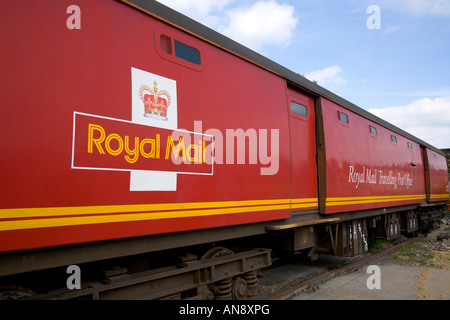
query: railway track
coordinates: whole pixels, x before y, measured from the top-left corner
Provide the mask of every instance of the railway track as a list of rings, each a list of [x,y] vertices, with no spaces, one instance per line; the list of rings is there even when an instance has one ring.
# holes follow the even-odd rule
[[[107,283],[103,282],[84,284],[82,289],[74,291],[65,289],[55,291],[50,293],[24,298],[34,300],[61,300],[82,298],[95,299],[123,299],[124,297],[134,299],[159,299],[163,296],[152,295],[151,288],[155,286],[159,287],[166,282],[165,276],[171,276],[175,273],[186,274],[182,269],[176,268],[170,270],[166,268],[163,273],[152,271],[127,276],[124,280],[123,275],[110,278]],[[306,274],[305,280],[296,279],[288,285],[274,285],[279,288],[273,293],[267,293],[254,296],[251,300],[288,300],[301,293],[342,274],[349,273],[392,253],[422,237],[422,236],[407,239],[400,243],[380,252],[357,259],[344,260],[330,256],[331,264],[324,255],[315,265],[314,271]],[[249,274],[254,274],[256,284],[256,270],[260,268],[264,259],[270,259],[268,251],[255,250],[251,252],[254,258],[250,259],[247,252],[243,261],[241,254],[229,255],[224,256],[214,263],[204,259],[201,265],[197,260],[190,262],[186,262],[186,267],[194,274],[205,274],[201,278],[204,285],[214,281],[230,278],[228,271],[222,278],[220,271],[221,265],[236,264],[240,271],[243,266]],[[269,277],[278,272],[278,268],[286,267],[296,269],[291,266],[296,263],[301,263],[301,267],[306,265],[296,258],[276,263],[266,269],[272,273]],[[134,291],[143,286],[148,287],[147,292],[136,295]],[[213,297],[205,295],[200,299],[209,300]],[[183,276],[178,281],[185,286],[190,284],[182,282]],[[166,291],[165,296],[174,293]],[[227,299],[239,299],[239,297],[231,297]],[[332,268],[324,273],[323,271]],[[322,274],[316,275],[319,271]]]
[[[270,295],[263,298],[265,300],[288,300],[302,292],[312,288],[337,276],[354,271],[370,263],[388,255],[411,243],[416,241],[423,236],[410,238],[392,247],[371,255],[363,257],[355,261],[353,261],[343,266],[338,267],[326,272],[291,286],[289,288],[280,290]]]
[[[128,274],[126,268],[120,268],[116,270],[109,270],[107,275],[101,280],[81,284],[81,288],[77,290],[62,288],[46,293],[24,297],[23,300],[69,300],[74,299],[97,300],[114,300],[118,299],[137,300],[178,299],[185,299],[190,297],[181,296],[180,292],[186,291],[200,287],[200,292],[196,295],[196,299],[205,300],[210,300],[214,298],[218,300],[240,299],[231,293],[233,287],[237,293],[244,287],[247,294],[256,294],[257,286],[256,271],[270,264],[270,249],[256,249],[238,253],[224,252],[225,248],[215,247],[214,251],[198,260],[196,256],[187,256],[176,266],[167,267],[130,274]],[[208,286],[214,291],[215,295],[209,290]],[[230,281],[233,277],[237,277],[234,281]]]

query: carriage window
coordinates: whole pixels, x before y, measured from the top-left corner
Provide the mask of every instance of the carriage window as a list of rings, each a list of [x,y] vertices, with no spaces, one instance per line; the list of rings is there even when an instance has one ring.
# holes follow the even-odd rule
[[[373,126],[369,125],[369,130],[372,135],[377,135],[377,129]]]
[[[340,111],[337,111],[338,120],[344,123],[349,124],[349,120],[348,115]]]
[[[161,48],[165,53],[172,54],[172,43],[171,38],[163,34],[161,34],[160,38],[160,42]]]
[[[199,65],[201,64],[200,53],[198,49],[192,47],[180,42],[174,39],[175,55],[177,57],[183,59],[194,64]]]
[[[190,44],[190,40],[188,39],[180,41],[175,37],[170,36],[164,33],[160,33],[157,30],[155,45],[158,52],[162,58],[198,71],[203,71],[205,67],[204,58],[200,50]],[[182,40],[184,36],[180,36]]]
[[[296,114],[306,117],[308,116],[308,111],[306,106],[300,104],[293,101],[291,101],[291,111]]]
[[[408,142],[407,144],[409,149],[412,150],[413,148],[413,147],[412,143]]]
[[[438,160],[437,159],[437,155],[435,154],[433,154],[434,159]]]
[[[391,140],[393,143],[397,143],[397,139],[395,135],[391,135]]]

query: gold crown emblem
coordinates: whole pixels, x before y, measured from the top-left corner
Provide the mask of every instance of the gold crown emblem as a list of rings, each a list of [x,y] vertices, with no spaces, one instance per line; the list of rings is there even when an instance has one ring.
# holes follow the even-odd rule
[[[167,112],[169,105],[170,107],[171,99],[169,94],[166,90],[158,91],[156,80],[153,82],[154,86],[152,90],[148,86],[144,85],[140,88],[140,97],[144,104],[145,108],[144,116],[147,117],[167,121]]]

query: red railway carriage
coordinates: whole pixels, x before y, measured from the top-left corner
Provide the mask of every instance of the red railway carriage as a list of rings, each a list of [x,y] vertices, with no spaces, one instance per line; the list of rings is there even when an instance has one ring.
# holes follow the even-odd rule
[[[4,1],[0,3],[0,40],[8,46],[0,52],[1,63],[0,156],[0,284],[11,275],[77,264],[134,256],[125,263],[135,263],[137,255],[177,250],[196,253],[219,242],[242,248],[263,243],[272,249],[307,250],[313,259],[319,250],[348,255],[362,253],[367,247],[368,227],[391,238],[401,234],[388,229],[415,232],[420,213],[430,222],[445,205],[449,197],[447,170],[441,151],[262,56],[154,1],[77,0],[63,1]],[[269,250],[252,250],[234,254],[220,247],[207,252],[193,264],[183,257],[184,272],[200,274],[213,263],[229,262],[226,268],[216,270],[204,283],[188,282],[169,287],[167,268],[153,278],[145,297],[158,298],[189,288],[189,296],[210,297],[212,285],[233,277],[245,273],[246,287],[255,288],[256,270],[270,264]]]
[[[285,81],[269,72],[115,1],[78,1],[84,19],[81,31],[66,28],[64,5],[46,6],[7,2],[2,19],[14,32],[3,31],[2,39],[10,45],[2,54],[2,62],[3,98],[9,104],[2,108],[2,147],[1,234],[1,251],[6,251],[225,226],[288,218],[290,214],[290,145]],[[317,199],[314,140],[314,111],[311,107],[307,121],[292,121],[292,129],[297,135],[311,135],[298,154],[302,178],[307,177],[309,183],[302,183],[296,196],[301,207],[315,207]],[[168,107],[166,116],[149,117],[148,99],[152,105],[164,103]],[[182,163],[171,159],[176,150]],[[181,146],[177,137],[184,135],[185,144]],[[117,17],[130,23],[118,23],[113,17]],[[214,134],[214,155],[211,159],[212,140]],[[33,24],[33,37],[28,37]],[[33,104],[32,113],[25,111]],[[184,152],[190,156],[186,163]]]
[[[447,164],[445,156],[432,150],[427,148],[424,155],[428,164],[426,173],[427,193],[427,201],[431,202],[435,202],[444,201],[448,200],[449,188],[449,184],[447,172]]]
[[[419,144],[370,120],[328,100],[324,99],[322,103],[323,121],[327,162],[326,169],[326,213],[332,213],[353,211],[420,203],[426,200],[424,168],[421,148]]]

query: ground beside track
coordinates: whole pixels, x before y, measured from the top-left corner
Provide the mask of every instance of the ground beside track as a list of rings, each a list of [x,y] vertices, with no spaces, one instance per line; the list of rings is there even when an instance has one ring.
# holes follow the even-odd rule
[[[291,300],[367,300],[371,299],[380,300],[450,300],[450,214],[439,226],[425,237],[414,242],[391,254],[370,263],[379,267],[381,289],[371,289],[367,288],[367,282],[372,273],[368,273],[368,264],[353,272],[337,276],[326,282],[302,292],[295,296]],[[259,280],[260,284],[260,292],[256,299],[266,299],[277,292],[293,287],[329,270],[349,263],[359,257],[347,258],[321,255],[319,261],[311,262],[300,258],[288,264],[264,271],[265,277]]]
[[[271,296],[275,294],[279,291],[282,291],[302,283],[314,277],[336,268],[347,264],[358,258],[356,257],[339,257],[321,254],[319,260],[311,262],[308,257],[299,255],[298,257],[293,257],[291,261],[287,262],[285,260],[281,266],[274,266],[271,268],[264,271],[264,277],[259,279],[259,293],[256,298],[258,300],[271,299]]]
[[[444,223],[425,237],[401,249],[397,252],[371,263],[380,267],[380,289],[369,289],[366,282],[373,273],[367,273],[368,269],[367,265],[352,273],[346,274],[333,278],[317,287],[301,293],[291,299],[294,300],[450,300],[450,239],[437,240],[439,236],[449,236],[450,226],[445,218]]]

